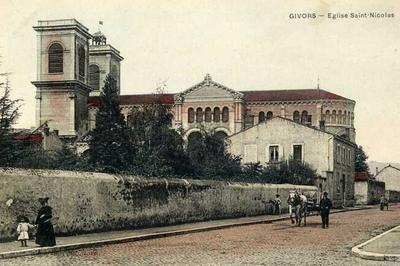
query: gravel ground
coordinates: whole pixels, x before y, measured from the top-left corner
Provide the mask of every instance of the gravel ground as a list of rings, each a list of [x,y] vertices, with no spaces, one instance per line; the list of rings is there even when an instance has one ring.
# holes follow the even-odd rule
[[[340,213],[331,215],[330,229],[321,229],[320,217],[309,217],[307,227],[298,227],[291,225],[289,221],[238,227],[227,229],[192,234],[137,242],[111,245],[101,247],[37,256],[32,256],[0,261],[0,265],[398,265],[393,262],[381,262],[364,260],[349,255],[352,247],[400,223],[400,205],[392,207],[389,211],[382,212],[376,209]]]

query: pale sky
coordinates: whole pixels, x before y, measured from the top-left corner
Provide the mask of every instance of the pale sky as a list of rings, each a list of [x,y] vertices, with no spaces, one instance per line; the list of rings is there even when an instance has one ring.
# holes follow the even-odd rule
[[[36,79],[36,36],[32,27],[39,20],[69,18],[75,18],[90,29],[91,34],[98,30],[98,20],[104,21],[101,31],[108,37],[108,42],[118,49],[123,57],[121,77],[121,94],[152,93],[160,80],[167,80],[168,92],[179,92],[201,81],[206,73],[210,73],[214,80],[236,90],[299,89],[316,87],[318,75],[321,88],[357,101],[355,112],[356,141],[364,147],[372,161],[400,162],[399,120],[400,102],[400,1],[278,1],[256,0],[244,1],[220,0],[216,1],[196,0],[167,1],[161,0],[65,1],[55,0],[27,1],[0,0],[0,51],[1,59],[0,72],[12,72],[11,81],[14,97],[24,99],[24,106],[17,127],[30,127],[35,125],[35,112],[34,87],[30,82]],[[367,12],[394,13],[395,18],[328,19],[327,13],[363,13]],[[314,19],[289,19],[289,13],[314,13],[325,16]]]

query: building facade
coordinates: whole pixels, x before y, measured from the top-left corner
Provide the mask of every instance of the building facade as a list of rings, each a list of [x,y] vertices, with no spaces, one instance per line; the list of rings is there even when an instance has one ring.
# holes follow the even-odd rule
[[[252,127],[237,133],[227,138],[231,153],[240,156],[244,164],[249,163],[261,163],[262,165],[277,164],[290,158],[307,163],[316,170],[319,177],[316,184],[321,191],[327,191],[336,205],[353,205],[354,201],[354,174],[355,144],[346,139],[321,129],[299,123],[289,119],[276,116],[266,120]]]
[[[355,204],[360,205],[376,204],[380,202],[380,197],[385,194],[385,183],[374,179],[370,178],[368,172],[356,172],[354,177],[355,181]]]
[[[213,80],[208,73],[200,82],[177,93],[120,95],[121,111],[128,120],[131,108],[158,101],[171,106],[173,123],[172,127],[183,130],[185,139],[189,140],[192,134],[197,134],[202,130],[217,134],[222,137],[227,137],[259,124],[268,119],[278,116],[311,127],[318,128],[355,143],[354,113],[355,101],[319,88],[294,90],[269,90],[243,91],[223,85]],[[57,131],[60,137],[68,139],[72,142],[77,141],[95,126],[95,117],[100,101],[99,96],[105,77],[109,74],[114,76],[120,87],[121,62],[123,58],[118,50],[109,44],[105,36],[100,31],[90,35],[89,29],[74,19],[40,21],[33,27],[37,34],[37,80],[32,82],[36,88],[36,123],[38,127],[46,123],[51,131]]]
[[[36,124],[38,128],[45,124],[52,130],[57,131],[60,136],[73,142],[90,130],[90,121],[88,105],[89,95],[99,95],[100,89],[103,85],[104,79],[108,74],[112,74],[116,79],[118,84],[120,79],[120,62],[123,58],[119,55],[119,51],[106,43],[106,39],[101,33],[97,33],[92,36],[87,28],[74,19],[38,21],[38,25],[33,27],[37,34],[37,80],[32,82],[36,88]],[[88,43],[92,39],[92,46]]]
[[[391,165],[388,165],[380,170],[376,175],[375,178],[376,180],[384,182],[386,187],[386,190],[391,191],[399,191],[400,193],[400,169]]]
[[[152,103],[157,96],[158,101],[172,106],[173,126],[183,130],[185,139],[190,139],[191,134],[196,134],[203,130],[221,135],[223,137],[229,136],[273,117],[278,116],[289,119],[302,124],[314,127],[324,127],[325,131],[329,132],[355,142],[354,113],[354,101],[318,88],[314,89],[242,91],[234,90],[212,80],[211,76],[207,74],[202,81],[185,90],[180,93],[156,95],[152,94],[130,95],[120,95],[120,102],[123,114],[128,119],[130,110],[135,106]],[[99,101],[99,97],[91,97],[88,103],[90,115],[93,121]]]

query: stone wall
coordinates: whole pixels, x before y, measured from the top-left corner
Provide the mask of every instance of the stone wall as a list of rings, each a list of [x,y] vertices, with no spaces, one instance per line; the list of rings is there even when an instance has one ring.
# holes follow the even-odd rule
[[[389,202],[394,203],[399,203],[400,201],[400,191],[396,191],[388,190],[386,192],[386,196],[385,196],[388,200],[389,198]]]
[[[379,203],[380,197],[385,194],[385,183],[383,182],[378,181],[374,180],[362,180],[358,181],[355,181],[355,196],[356,204],[361,205],[371,204],[375,204]]]
[[[40,206],[37,200],[40,197],[50,197],[49,204],[53,209],[54,223],[56,234],[70,234],[108,230],[129,229],[225,218],[266,214],[268,209],[263,201],[273,200],[277,192],[281,195],[284,210],[287,209],[286,199],[290,190],[297,189],[312,194],[316,191],[315,187],[307,186],[237,183],[197,180],[171,179],[143,179],[133,176],[120,176],[98,173],[42,170],[0,169],[0,240],[15,238],[16,220],[19,215],[26,215],[32,222],[36,218],[36,214]]]

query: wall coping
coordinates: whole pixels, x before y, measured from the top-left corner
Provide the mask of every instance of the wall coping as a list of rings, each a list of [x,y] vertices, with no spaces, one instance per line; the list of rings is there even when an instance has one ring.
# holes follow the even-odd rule
[[[241,187],[246,186],[250,189],[256,187],[275,187],[278,189],[303,189],[305,190],[314,189],[318,190],[316,186],[287,184],[257,183],[223,181],[200,179],[190,179],[168,178],[143,177],[132,175],[119,175],[96,172],[74,171],[39,169],[6,168],[0,167],[0,176],[29,176],[44,177],[63,178],[90,179],[94,179],[115,182],[142,183],[146,183],[150,185],[153,183],[178,184],[184,183],[186,186],[197,185],[203,185],[222,186],[222,185],[234,187]]]

